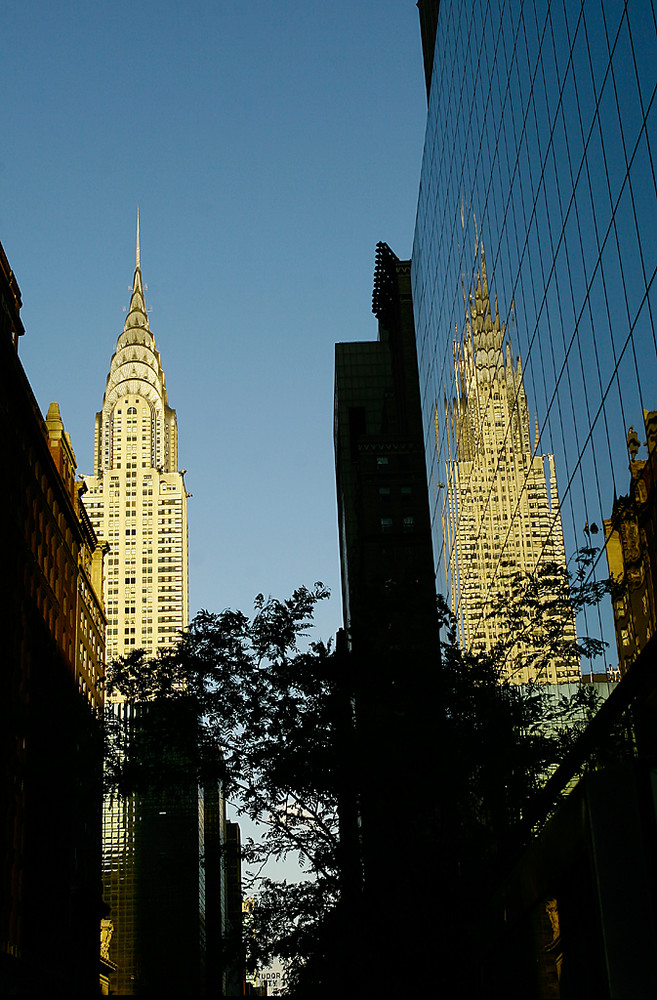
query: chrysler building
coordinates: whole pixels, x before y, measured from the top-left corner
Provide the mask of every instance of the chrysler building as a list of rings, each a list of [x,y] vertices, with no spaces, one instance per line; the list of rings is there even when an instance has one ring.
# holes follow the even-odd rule
[[[98,538],[109,542],[104,593],[107,618],[107,662],[138,647],[150,654],[175,643],[188,622],[188,548],[185,473],[178,471],[177,423],[175,410],[169,406],[163,368],[146,312],[140,257],[140,240],[138,215],[134,280],[128,313],[111,362],[101,411],[95,417],[94,475],[85,477],[88,491],[84,501]]]
[[[178,468],[176,412],[168,404],[164,373],[146,311],[140,259],[139,217],[138,213],[134,280],[128,313],[111,360],[102,407],[95,420],[94,475],[86,477],[85,506],[98,537],[109,544],[104,585],[107,625],[107,662],[141,648],[148,655],[175,644],[188,623],[188,550],[185,476]],[[141,821],[148,812],[148,800],[132,795],[123,799],[106,796],[103,813],[103,895],[111,911],[113,931],[106,955],[118,967],[112,978],[113,992],[131,996],[138,987],[138,977],[151,975],[144,965],[146,954],[142,926],[151,922],[144,915],[154,891],[137,859],[140,850],[144,857],[159,856],[166,848]],[[198,859],[199,849],[196,836],[189,836],[184,845]],[[132,709],[126,711],[117,697],[113,711],[129,720]],[[175,879],[168,879],[166,890],[179,903]],[[198,832],[198,821],[192,797],[192,830]],[[193,906],[186,918],[193,922],[196,911]]]
[[[509,638],[508,611],[526,618],[518,633],[533,638],[516,642],[507,659],[504,673],[513,684],[534,681],[558,683],[580,680],[579,658],[575,650],[576,638],[575,621],[569,599],[564,544],[554,456],[541,450],[537,420],[532,443],[529,413],[520,358],[514,360],[498,312],[497,301],[491,306],[483,245],[474,290],[466,298],[465,337],[453,344],[455,399],[445,403],[445,416],[450,427],[442,521],[449,554],[447,583],[462,647],[474,651],[489,651]],[[534,580],[533,611],[527,598]],[[438,415],[436,410],[436,438],[438,442]]]

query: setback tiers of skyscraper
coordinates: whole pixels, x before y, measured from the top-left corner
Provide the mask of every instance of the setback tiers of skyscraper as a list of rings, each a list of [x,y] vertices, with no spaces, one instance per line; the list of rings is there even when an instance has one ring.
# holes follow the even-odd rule
[[[183,473],[178,470],[178,456],[176,412],[168,404],[164,372],[146,311],[140,259],[139,223],[138,219],[135,273],[129,310],[111,362],[101,411],[95,417],[94,475],[85,477],[89,492],[84,502],[98,537],[109,542],[105,588],[108,662],[135,647],[151,653],[174,642],[188,623],[188,570],[187,497]]]
[[[514,361],[506,329],[500,323],[497,299],[491,304],[483,245],[480,252],[480,269],[468,297],[464,291],[465,325],[462,338],[454,341],[454,398],[444,401],[443,415],[436,406],[436,448],[440,447],[442,418],[449,426],[441,518],[448,551],[446,580],[463,647],[486,652],[508,639],[508,607],[518,597],[528,603],[520,638],[505,658],[505,672],[512,682],[565,682],[579,679],[579,658],[573,654],[576,624],[568,603],[568,583],[554,457],[541,452],[537,417],[532,443],[529,412],[520,357]],[[561,654],[545,656],[544,623],[557,634]],[[533,576],[536,601],[550,622],[536,622],[537,610],[526,591]]]
[[[108,661],[139,648],[150,654],[174,645],[188,622],[188,554],[185,473],[178,471],[176,411],[169,407],[163,368],[150,327],[144,299],[138,217],[135,272],[129,310],[111,362],[102,407],[95,420],[94,475],[87,477],[86,506],[98,537],[109,543],[105,581]],[[192,704],[181,703],[169,751],[189,762],[189,779],[176,786],[105,800],[103,815],[103,892],[113,927],[105,949],[113,969],[111,991],[121,995],[203,995],[221,938],[223,861],[220,850],[210,864],[205,847],[214,838],[224,842],[225,819],[219,786],[198,788],[193,763],[197,721]],[[115,704],[113,710],[126,727],[153,707]]]

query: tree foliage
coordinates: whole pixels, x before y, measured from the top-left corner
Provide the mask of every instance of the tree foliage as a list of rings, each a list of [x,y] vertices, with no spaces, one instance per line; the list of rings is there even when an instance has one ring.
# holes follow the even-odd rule
[[[506,584],[504,594],[497,597],[487,617],[496,619],[500,626],[501,637],[489,654],[493,661],[500,664],[505,674],[512,678],[517,667],[528,666],[531,676],[540,681],[548,681],[553,667],[579,675],[581,660],[592,661],[604,652],[607,644],[600,639],[585,635],[576,636],[576,616],[599,603],[610,590],[610,580],[595,580],[594,571],[598,553],[596,548],[587,547],[579,549],[573,558],[574,570],[561,563],[542,562],[532,571],[515,572]]]
[[[176,649],[149,659],[138,651],[111,665],[107,690],[135,706],[148,706],[138,725],[109,732],[108,782],[118,794],[179,779],[180,755],[168,751],[175,743],[175,709],[180,703],[191,704],[196,722],[195,745],[182,765],[188,778],[190,762],[200,782],[221,778],[227,797],[238,804],[240,812],[265,825],[262,839],[245,843],[244,856],[255,877],[244,887],[255,899],[246,940],[250,964],[263,966],[278,956],[288,967],[287,989],[292,995],[324,995],[334,988],[335,958],[358,919],[347,913],[344,848],[339,839],[339,808],[345,807],[345,767],[351,768],[349,794],[359,795],[360,768],[358,735],[345,746],[343,728],[350,691],[344,668],[329,645],[307,640],[315,606],[329,593],[321,584],[299,588],[287,601],[257,596],[252,617],[230,610],[198,613]],[[390,810],[403,802],[413,815],[421,857],[413,859],[413,844],[407,844],[419,906],[424,893],[431,930],[453,944],[470,918],[472,892],[494,882],[519,844],[515,832],[541,786],[560,762],[596,708],[593,685],[580,685],[573,696],[556,695],[543,684],[515,685],[508,682],[507,659],[521,639],[539,663],[601,653],[604,645],[553,625],[603,597],[608,585],[589,582],[594,550],[580,553],[572,579],[549,567],[544,575],[516,580],[516,599],[495,611],[506,616],[505,639],[489,653],[469,654],[459,647],[454,619],[442,599],[437,603],[442,637],[439,659],[426,667],[432,675],[431,706],[422,705],[422,726],[431,720],[430,740],[416,743],[422,755],[431,742],[431,761],[411,758],[413,802],[405,802],[405,788],[389,789],[383,774],[380,787],[394,794]],[[259,877],[268,859],[282,859],[296,853],[310,879],[293,884]],[[438,886],[447,920],[441,932],[435,928],[432,898]],[[386,668],[410,676],[403,648],[396,651]],[[404,746],[413,746],[413,720],[404,713]],[[430,943],[409,924],[408,940],[417,938],[419,956]],[[400,727],[400,713],[392,702],[389,725]]]
[[[195,767],[199,783],[221,779],[226,797],[237,804],[239,813],[262,825],[264,832],[260,840],[246,839],[242,855],[256,875],[252,884],[246,879],[245,892],[257,893],[257,875],[267,862],[297,855],[301,867],[314,881],[291,886],[263,881],[256,916],[258,934],[247,939],[251,964],[263,964],[278,954],[293,969],[307,958],[308,920],[316,928],[326,918],[337,898],[338,838],[334,663],[330,645],[307,641],[316,604],[328,597],[328,591],[320,582],[312,588],[300,587],[286,601],[258,595],[251,618],[239,611],[199,612],[176,648],[149,658],[140,650],[115,661],[108,670],[107,692],[131,705],[138,724],[126,727],[113,711],[107,715],[106,779],[110,793],[123,794],[189,780],[189,766]],[[177,750],[176,720],[180,705],[191,705],[196,722],[194,749],[182,756]]]
[[[488,861],[505,845],[517,846],[511,835],[541,787],[564,758],[595,712],[599,702],[594,685],[578,684],[574,690],[545,685],[549,664],[570,668],[585,658],[591,661],[603,653],[607,645],[602,640],[575,634],[574,617],[579,611],[595,606],[609,591],[609,582],[590,579],[597,551],[589,548],[578,551],[574,572],[549,564],[532,574],[515,574],[511,599],[499,600],[491,613],[501,624],[502,639],[488,652],[470,653],[459,647],[455,620],[443,599],[438,599],[442,638],[440,699],[441,735],[446,754],[453,748],[445,777],[452,792],[456,821],[451,820],[451,834],[464,852]],[[522,685],[512,683],[514,659],[520,647],[524,665],[530,662],[538,680]]]

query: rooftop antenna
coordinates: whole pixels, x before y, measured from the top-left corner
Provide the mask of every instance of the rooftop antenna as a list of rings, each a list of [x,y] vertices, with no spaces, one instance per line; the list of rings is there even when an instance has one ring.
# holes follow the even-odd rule
[[[139,203],[137,209],[137,217],[136,240],[136,263],[135,265],[136,269],[140,269],[140,220]]]

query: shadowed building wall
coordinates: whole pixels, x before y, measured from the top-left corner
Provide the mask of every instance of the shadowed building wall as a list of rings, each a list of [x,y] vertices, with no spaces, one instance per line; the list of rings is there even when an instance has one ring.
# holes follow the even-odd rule
[[[81,504],[75,482],[75,458],[55,403],[51,407],[49,422],[44,421],[18,357],[18,338],[23,332],[18,285],[0,245],[0,435],[8,474],[3,485],[0,520],[5,585],[0,613],[4,647],[0,702],[0,752],[3,773],[0,853],[3,860],[0,890],[0,991],[5,994],[95,995],[98,982],[98,937],[102,907],[100,877],[101,742],[98,715],[103,699],[105,621],[100,594],[95,590],[102,576],[102,552]]]
[[[432,715],[435,710],[434,685],[439,664],[437,617],[410,287],[410,261],[400,261],[385,243],[377,244],[373,306],[379,325],[378,341],[336,344],[335,379],[335,443],[343,608],[348,647],[341,656],[347,717],[353,705],[353,739],[346,719],[341,814],[341,839],[345,877],[344,904],[353,921],[353,933],[348,929],[345,953],[355,949],[354,969],[344,971],[353,981],[358,969],[383,961],[394,948],[397,966],[388,983],[401,984],[409,968],[419,962],[418,937],[410,932],[408,912],[418,913],[417,886],[432,866],[432,831],[430,816],[436,803],[426,796],[426,774],[432,771]],[[400,865],[398,822],[391,817],[391,791],[402,788],[413,808],[404,833],[415,845]]]

